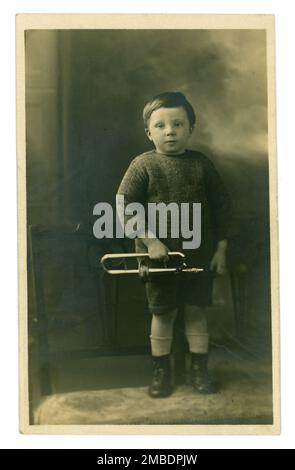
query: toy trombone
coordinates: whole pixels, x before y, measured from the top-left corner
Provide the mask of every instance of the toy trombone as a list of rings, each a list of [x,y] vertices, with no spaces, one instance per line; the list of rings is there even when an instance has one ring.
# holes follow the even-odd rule
[[[176,265],[172,267],[167,266],[157,267],[149,266],[150,257],[148,253],[129,253],[107,254],[102,257],[100,261],[103,268],[107,273],[112,275],[133,274],[141,275],[143,269],[147,270],[147,274],[174,273],[193,273],[204,272],[203,268],[192,267],[188,268],[185,261],[185,255],[180,252],[168,252],[169,260],[176,260]],[[136,268],[132,267],[128,267],[127,263],[129,259],[134,259],[138,261],[138,265]],[[107,266],[109,262],[112,266]]]

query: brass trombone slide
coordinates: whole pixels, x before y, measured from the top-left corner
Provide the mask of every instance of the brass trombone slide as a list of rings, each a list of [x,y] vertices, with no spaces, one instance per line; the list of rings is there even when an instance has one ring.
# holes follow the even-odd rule
[[[106,254],[101,258],[100,262],[103,268],[107,273],[112,275],[131,274],[140,274],[140,267],[142,262],[145,263],[145,260],[149,260],[149,253],[117,253],[115,254]],[[178,257],[180,259],[179,266],[173,267],[165,267],[161,268],[149,267],[147,264],[148,272],[149,274],[156,273],[196,273],[205,271],[203,268],[188,268],[185,262],[185,255],[180,252],[169,252],[168,254],[169,258],[174,258]],[[124,269],[114,269],[108,268],[106,264],[108,260],[121,260],[120,264],[124,264]],[[126,262],[126,260],[131,258],[135,258],[140,259],[138,269],[128,269]]]

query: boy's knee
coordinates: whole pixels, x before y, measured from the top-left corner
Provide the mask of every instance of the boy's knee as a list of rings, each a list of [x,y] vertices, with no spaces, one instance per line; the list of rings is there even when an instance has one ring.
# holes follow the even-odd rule
[[[184,306],[184,311],[189,313],[190,312],[196,312],[205,313],[206,309],[206,307],[201,307],[197,305],[189,304],[185,303]]]
[[[157,314],[157,312],[153,312],[153,316],[157,318],[157,320],[161,321],[163,323],[168,323],[172,322],[176,319],[177,313],[177,308],[175,309],[173,309],[165,311],[165,313]]]
[[[206,308],[197,306],[198,305],[185,304],[184,307],[184,314],[186,318],[199,318],[199,319],[207,317],[206,316]]]

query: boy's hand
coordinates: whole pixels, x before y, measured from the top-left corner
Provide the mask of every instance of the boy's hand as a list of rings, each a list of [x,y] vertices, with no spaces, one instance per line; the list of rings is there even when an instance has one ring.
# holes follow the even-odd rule
[[[157,239],[149,240],[144,242],[147,247],[150,259],[153,260],[163,261],[164,267],[169,259],[168,252],[168,248],[161,242]],[[149,277],[149,270],[148,265],[144,259],[143,261],[139,262],[139,276],[143,282],[147,281]]]
[[[151,260],[155,260],[162,261],[165,263],[169,260],[168,251],[169,251],[166,245],[164,245],[161,241],[157,239],[152,239],[148,244],[148,252]]]
[[[224,250],[216,250],[210,264],[210,270],[214,271],[218,274],[223,276],[226,272],[226,254]]]

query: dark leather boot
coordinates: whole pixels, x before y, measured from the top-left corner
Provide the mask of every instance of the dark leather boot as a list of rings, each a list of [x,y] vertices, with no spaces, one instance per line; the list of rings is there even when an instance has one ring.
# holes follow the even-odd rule
[[[165,356],[158,356],[160,357],[154,356],[152,357],[153,361],[153,371],[152,380],[151,384],[149,388],[149,395],[153,398],[161,398],[166,397],[170,395],[172,391],[171,382],[170,363],[170,359],[169,354]]]
[[[207,366],[208,362],[208,354],[201,354],[191,353],[191,382],[195,391],[202,394],[210,394],[215,392],[214,387],[211,380],[209,375]]]

